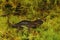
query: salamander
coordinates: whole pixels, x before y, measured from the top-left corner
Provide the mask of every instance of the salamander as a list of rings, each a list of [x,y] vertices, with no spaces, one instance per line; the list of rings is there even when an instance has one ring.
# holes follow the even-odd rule
[[[24,20],[20,22],[13,25],[11,26],[14,28],[24,28],[21,26],[25,25],[29,28],[35,28],[39,25],[43,24],[43,21],[42,20],[38,20],[32,21]]]

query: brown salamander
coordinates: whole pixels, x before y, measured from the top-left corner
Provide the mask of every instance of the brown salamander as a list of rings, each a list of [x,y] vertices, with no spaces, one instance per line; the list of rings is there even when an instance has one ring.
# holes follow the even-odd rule
[[[32,21],[24,20],[20,22],[13,25],[12,24],[12,28],[19,28],[17,29],[22,28],[23,28],[22,25],[25,25],[29,28],[36,28],[38,24],[39,25],[43,24],[43,21],[39,19],[39,20]]]

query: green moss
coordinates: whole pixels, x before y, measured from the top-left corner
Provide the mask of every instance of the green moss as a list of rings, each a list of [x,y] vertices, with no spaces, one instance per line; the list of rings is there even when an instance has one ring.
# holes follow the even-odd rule
[[[59,6],[59,3],[57,4],[57,0],[52,0],[50,1],[50,0],[44,1],[44,0],[38,0],[36,1],[36,0],[11,0],[8,3],[11,4],[11,6],[6,6],[7,8],[4,8],[5,7],[5,2],[7,4],[7,2],[5,0],[0,1],[0,40],[11,40],[12,39],[12,40],[60,40],[60,12],[59,11],[60,11],[60,6]],[[19,22],[23,20],[35,20],[36,19],[37,20],[37,19],[40,19],[44,21],[43,24],[38,27],[38,25],[36,29],[33,29],[32,28],[29,31],[28,28],[26,26],[23,26],[24,27],[22,30],[19,30],[20,29],[12,28],[9,26],[7,21],[9,19],[9,21],[11,24],[14,24]],[[21,9],[22,10],[20,14],[22,15],[16,16],[16,15],[14,17],[15,9],[18,3],[20,2],[22,5],[21,5],[22,8]],[[22,13],[24,13],[24,11],[22,11],[27,9],[28,11],[26,12],[26,15],[25,14],[23,16]],[[8,14],[9,13],[9,16],[5,16],[5,17],[1,16],[1,15]],[[14,9],[14,10],[10,10],[11,8]],[[52,3],[51,2],[52,2]],[[46,3],[47,3],[47,4]],[[11,6],[12,6],[12,7]]]

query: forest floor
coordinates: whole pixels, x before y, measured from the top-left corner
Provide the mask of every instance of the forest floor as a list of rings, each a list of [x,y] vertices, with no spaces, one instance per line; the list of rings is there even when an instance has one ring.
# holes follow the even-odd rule
[[[49,0],[46,1],[42,0],[44,1],[40,0],[8,0],[10,1],[6,0],[0,0],[0,40],[60,40],[60,1],[59,0],[55,0],[55,3],[53,0],[49,1]],[[32,29],[32,27],[29,32],[28,29],[26,26],[22,26],[25,27],[23,29],[18,31],[18,29],[16,28],[12,28],[8,25],[10,21],[11,24],[13,24],[17,23],[23,20],[31,20],[32,21],[39,19],[43,20],[43,24],[38,27],[38,25],[36,29]],[[6,4],[12,5],[10,6],[6,6]],[[19,6],[18,3],[21,3]],[[17,14],[14,13],[18,12],[17,13]]]

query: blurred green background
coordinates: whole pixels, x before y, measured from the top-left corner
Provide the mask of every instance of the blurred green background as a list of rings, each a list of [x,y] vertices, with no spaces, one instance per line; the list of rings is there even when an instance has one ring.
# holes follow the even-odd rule
[[[0,40],[60,40],[60,0],[0,0]],[[8,24],[8,19],[10,23],[13,24],[17,23],[23,20],[36,20],[39,19],[43,20],[43,24],[36,28],[37,29],[33,29],[31,28],[29,32],[28,29],[25,25],[24,27],[25,28],[21,30],[20,29],[18,33],[18,29],[14,28],[11,28]],[[21,5],[18,9],[22,10],[21,11],[20,13],[19,11],[20,15],[14,15],[15,11],[15,7],[16,8],[18,3],[21,3]],[[9,4],[13,7],[8,7],[10,6],[6,7],[4,6],[7,4]],[[2,15],[6,15],[7,16],[2,16]]]

